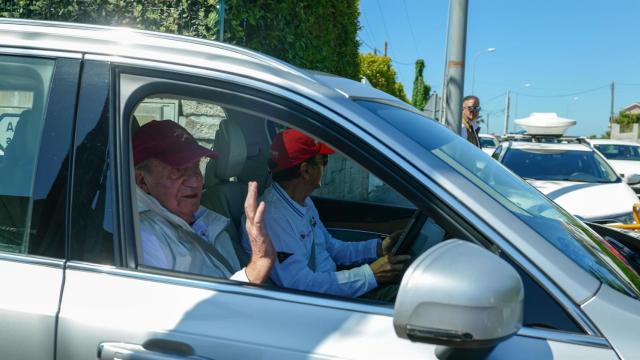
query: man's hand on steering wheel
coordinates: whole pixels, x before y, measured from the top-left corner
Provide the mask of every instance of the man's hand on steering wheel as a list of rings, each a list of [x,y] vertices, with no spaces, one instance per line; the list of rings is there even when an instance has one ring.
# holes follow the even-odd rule
[[[401,236],[402,234],[402,230],[397,230],[388,236],[379,244],[377,253],[378,257],[389,255],[395,244]]]

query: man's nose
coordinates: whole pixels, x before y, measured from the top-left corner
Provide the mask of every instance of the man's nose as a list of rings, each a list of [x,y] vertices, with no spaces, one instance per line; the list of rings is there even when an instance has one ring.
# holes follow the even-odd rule
[[[185,185],[190,186],[198,187],[202,187],[203,181],[203,176],[199,168],[200,167],[193,167],[192,169],[188,171],[185,175]]]

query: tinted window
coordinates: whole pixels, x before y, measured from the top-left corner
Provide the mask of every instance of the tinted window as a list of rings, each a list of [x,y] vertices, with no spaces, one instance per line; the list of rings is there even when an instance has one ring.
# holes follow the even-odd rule
[[[576,219],[521,179],[508,171],[499,163],[488,158],[478,149],[446,128],[415,113],[376,102],[360,101],[361,105],[383,119],[403,133],[409,138],[421,145],[432,154],[487,193],[585,270],[601,281],[622,292],[635,297],[640,296],[640,276],[612,252],[604,239],[592,231],[583,223]]]
[[[29,239],[36,230],[36,224],[32,223],[31,210],[35,199],[34,192],[34,185],[37,157],[43,130],[45,112],[48,100],[55,60],[0,56],[0,148],[2,152],[0,158],[0,216],[0,250],[25,254],[29,248]],[[39,193],[40,198],[47,195]]]
[[[603,145],[595,145],[595,148],[603,154],[607,159],[616,160],[627,160],[640,161],[640,147],[637,146],[627,145],[601,144]]]
[[[511,148],[506,153],[502,161],[509,168],[521,177],[529,179],[604,183],[619,182],[620,180],[610,167],[592,151],[567,150],[551,149],[517,149]]]

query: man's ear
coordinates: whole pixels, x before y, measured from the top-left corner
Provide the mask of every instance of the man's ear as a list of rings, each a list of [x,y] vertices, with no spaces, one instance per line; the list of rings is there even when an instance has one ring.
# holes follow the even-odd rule
[[[299,172],[302,178],[307,179],[309,178],[309,164],[306,162],[302,162],[304,163],[301,163],[299,168]]]
[[[146,180],[144,172],[140,170],[135,170],[134,178],[136,183],[144,192],[149,193],[149,189]]]

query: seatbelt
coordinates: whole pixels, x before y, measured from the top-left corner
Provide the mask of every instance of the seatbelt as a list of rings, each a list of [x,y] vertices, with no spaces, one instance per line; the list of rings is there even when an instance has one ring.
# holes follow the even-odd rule
[[[308,266],[311,270],[315,272],[316,270],[316,262],[315,264],[316,256],[315,235],[315,228],[317,224],[314,217],[310,217],[310,223],[312,231],[312,235],[311,252],[308,262]]]
[[[219,262],[220,262],[230,276],[234,274],[235,270],[233,269],[231,265],[225,258],[220,251],[216,249],[213,245],[203,239],[198,235],[194,233],[191,233],[191,238],[195,240],[196,244],[208,255],[212,257]]]

